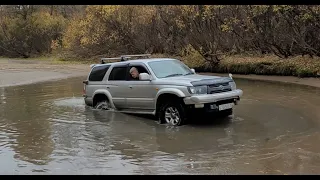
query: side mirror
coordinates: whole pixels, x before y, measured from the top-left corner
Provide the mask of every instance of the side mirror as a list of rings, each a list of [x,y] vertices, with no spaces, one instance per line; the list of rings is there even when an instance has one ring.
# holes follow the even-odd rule
[[[229,76],[232,80],[233,79],[232,76],[231,72],[230,74],[229,72]]]
[[[194,74],[195,72],[196,74],[195,69],[192,69],[191,70]]]
[[[149,74],[145,73],[140,73],[139,75],[139,79],[145,81],[151,81],[151,76]]]

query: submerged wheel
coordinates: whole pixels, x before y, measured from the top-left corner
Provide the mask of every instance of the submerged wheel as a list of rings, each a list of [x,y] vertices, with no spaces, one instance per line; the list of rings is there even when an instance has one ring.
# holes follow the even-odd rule
[[[167,102],[169,103],[165,103],[160,107],[159,116],[159,122],[162,123],[167,123],[174,126],[180,126],[184,124],[186,120],[186,115],[184,107],[182,103],[180,102]]]
[[[98,102],[95,107],[95,109],[106,110],[112,109],[111,108],[111,106],[109,102],[105,100],[105,101]]]
[[[220,114],[225,117],[227,117],[233,114],[233,109],[226,109],[228,110],[221,111]]]

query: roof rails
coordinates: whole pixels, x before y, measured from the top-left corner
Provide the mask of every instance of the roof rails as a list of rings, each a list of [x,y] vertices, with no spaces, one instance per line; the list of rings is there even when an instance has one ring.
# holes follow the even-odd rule
[[[143,57],[150,58],[148,57],[152,55],[150,54],[138,54],[134,55],[121,55],[120,57],[116,58],[101,58],[101,64],[105,64],[105,60],[116,60],[125,61],[135,57]]]

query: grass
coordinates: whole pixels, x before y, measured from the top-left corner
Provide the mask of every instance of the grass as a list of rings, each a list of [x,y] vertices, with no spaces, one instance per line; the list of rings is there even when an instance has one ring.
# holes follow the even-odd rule
[[[202,72],[226,73],[241,74],[249,75],[247,74],[266,75],[291,76],[304,77],[320,77],[320,58],[315,58],[303,57],[299,56],[291,58],[285,59],[281,59],[278,57],[269,55],[264,57],[252,56],[234,56],[226,57],[221,61],[219,65],[215,66],[211,66],[202,59],[200,59],[195,65],[194,62],[189,63],[187,59],[185,63],[197,70],[195,71]]]

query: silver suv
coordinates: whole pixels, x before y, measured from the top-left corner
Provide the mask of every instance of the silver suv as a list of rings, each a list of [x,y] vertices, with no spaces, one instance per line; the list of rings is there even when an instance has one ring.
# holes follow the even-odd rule
[[[242,90],[236,88],[236,85],[230,73],[229,77],[208,76],[196,74],[194,70],[190,68],[180,61],[176,59],[164,58],[150,58],[146,55],[129,55],[118,58],[103,58],[100,64],[93,64],[87,80],[83,81],[84,85],[84,98],[86,105],[94,107],[98,109],[113,109],[117,111],[127,113],[150,114],[155,115],[158,119],[160,123],[167,123],[178,126],[186,122],[189,113],[200,112],[196,110],[201,110],[201,112],[221,112],[228,116],[232,114],[233,107],[237,104],[243,94]],[[122,60],[118,62],[105,63],[104,60],[116,60],[118,59]],[[144,57],[148,57],[132,60],[133,57]]]

